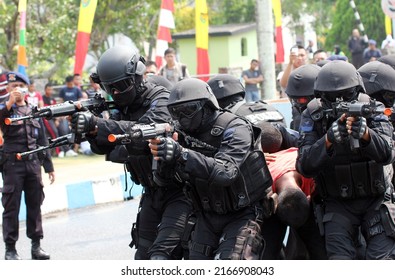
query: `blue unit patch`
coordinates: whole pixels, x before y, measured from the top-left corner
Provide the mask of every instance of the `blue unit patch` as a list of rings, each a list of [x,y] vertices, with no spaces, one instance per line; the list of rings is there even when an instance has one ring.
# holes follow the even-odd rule
[[[302,119],[302,121],[300,127],[300,132],[311,132],[313,129],[314,125],[314,121],[311,119]]]
[[[230,129],[226,129],[223,135],[223,140],[229,140],[233,138],[233,133],[234,135],[235,128],[228,128]]]
[[[150,110],[154,110],[155,109],[158,102],[158,100],[156,100],[152,102],[150,108]]]

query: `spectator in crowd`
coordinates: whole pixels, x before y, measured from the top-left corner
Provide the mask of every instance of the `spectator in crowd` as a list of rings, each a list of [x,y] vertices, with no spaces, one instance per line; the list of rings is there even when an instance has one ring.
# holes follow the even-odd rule
[[[353,29],[352,34],[348,41],[348,48],[351,53],[352,57],[351,58],[351,62],[355,67],[357,69],[363,65],[364,63],[363,53],[368,41],[366,34],[362,39],[361,37],[358,29]]]
[[[313,59],[313,55],[315,51],[314,50],[314,44],[313,40],[309,39],[308,42],[308,44],[305,49],[306,49],[306,52],[308,56],[308,59],[311,60]]]
[[[327,59],[328,57],[328,56],[326,51],[322,49],[317,49],[319,50],[315,51],[313,55],[313,59],[312,63],[315,64],[319,63],[319,62]]]
[[[80,74],[76,73],[75,75],[74,73],[73,80],[74,86],[80,89],[81,91],[82,83],[82,78]]]
[[[30,84],[28,87],[28,94],[25,95],[25,99],[28,103],[34,107],[36,107],[40,108],[44,106],[43,98],[40,92],[36,91],[35,86],[34,80],[32,80],[31,79]]]
[[[145,75],[144,73],[144,78],[145,78],[150,75],[157,75],[158,73],[157,69],[157,65],[154,61],[148,60],[147,60],[145,64],[146,66]]]
[[[245,98],[247,103],[255,102],[260,100],[260,94],[258,86],[258,84],[262,82],[263,81],[263,77],[262,73],[259,68],[259,61],[255,59],[252,59],[250,63],[250,68],[246,70],[243,71],[242,76],[244,80],[245,84],[245,91],[246,93]]]
[[[288,83],[288,81],[291,71],[307,63],[307,56],[306,51],[303,46],[299,45],[295,45],[295,46],[291,48],[290,56],[289,58],[289,62],[285,69],[283,74],[280,80],[280,85],[282,88],[282,92],[285,92],[285,89]]]
[[[172,48],[168,48],[164,53],[164,58],[166,62],[166,64],[162,66],[160,70],[159,71],[159,75],[163,76],[167,79],[174,84],[179,81],[190,77],[190,75],[186,65],[177,61],[176,57],[176,53],[174,49]]]
[[[53,139],[58,137],[59,135],[58,129],[57,127],[59,123],[59,121],[57,118],[53,118],[49,119],[43,118],[43,122],[46,130],[47,136],[52,138]],[[53,87],[51,83],[47,83],[45,86],[44,90],[43,101],[43,106],[51,106],[56,104],[56,100],[53,96]],[[52,150],[52,155],[56,156],[58,155],[60,151],[60,147],[57,147]]]
[[[377,44],[375,40],[371,39],[368,43],[368,48],[365,49],[363,53],[363,58],[365,63],[369,62],[370,61],[374,61],[381,57],[382,55],[381,51],[378,48],[377,50],[376,44]]]
[[[395,54],[395,41],[389,33],[384,41],[383,39],[381,46],[381,50],[383,53],[383,55]]]
[[[335,45],[334,48],[332,55],[338,55],[345,56],[345,53],[342,51],[340,46],[339,45]]]
[[[74,78],[76,76],[67,76],[65,82],[66,85],[60,90],[59,95],[61,102],[72,101],[74,102],[83,99],[82,91],[76,86],[75,87]],[[69,123],[66,117],[59,117],[59,123],[58,128],[59,136],[67,135],[71,132],[70,130]],[[61,147],[62,151],[59,153],[58,157],[70,156],[74,157],[78,155],[74,150],[67,145]]]

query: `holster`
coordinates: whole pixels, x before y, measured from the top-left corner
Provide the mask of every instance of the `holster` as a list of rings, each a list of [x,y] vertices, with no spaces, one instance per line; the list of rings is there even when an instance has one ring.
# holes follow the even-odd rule
[[[386,201],[380,205],[380,214],[385,233],[388,236],[395,239],[395,204],[390,201]]]

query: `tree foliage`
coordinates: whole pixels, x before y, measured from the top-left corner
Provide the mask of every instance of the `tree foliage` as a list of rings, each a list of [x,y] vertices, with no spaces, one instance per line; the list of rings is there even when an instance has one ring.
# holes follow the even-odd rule
[[[352,55],[348,52],[347,43],[353,29],[358,27],[354,14],[354,12],[350,5],[348,0],[337,0],[335,8],[336,10],[332,21],[333,23],[330,29],[328,30],[326,38],[325,46],[327,50],[332,50],[335,44],[338,44],[348,57]],[[365,30],[366,35],[371,39],[375,39],[379,48],[381,44],[381,41],[385,39],[386,36],[385,31],[385,17],[381,7],[381,1],[355,1],[356,6]]]
[[[55,0],[27,0],[27,16],[26,37],[29,66],[27,70],[30,76],[48,78],[63,81],[65,76],[71,74],[74,64],[74,55],[78,21],[80,0],[64,0],[60,2]],[[112,35],[120,33],[132,39],[138,48],[143,52],[143,44],[144,40],[153,41],[156,36],[158,14],[161,0],[149,1],[149,4],[144,1],[100,0],[96,10],[90,43],[90,54],[98,59],[102,52],[114,43]],[[4,0],[5,9],[0,9],[0,53],[3,54],[2,66],[7,69],[14,70],[16,66],[17,47],[19,42],[19,17],[17,9],[18,0]]]
[[[54,80],[63,81],[65,76],[71,74],[74,64],[74,54],[78,20],[80,0],[27,0],[27,26],[26,39],[29,64],[28,71],[29,76],[48,78]],[[97,59],[109,47],[114,44],[114,34],[122,34],[132,39],[142,54],[150,56],[156,40],[157,29],[161,0],[142,1],[138,0],[99,0],[95,15],[93,28],[91,34],[89,54]],[[300,19],[306,15],[311,15],[315,18],[313,25],[320,41],[327,50],[331,50],[334,44],[341,44],[343,51],[347,51],[345,45],[352,29],[356,27],[354,15],[348,0],[282,0],[283,15],[288,16],[292,19],[288,27],[303,33],[303,26]],[[19,17],[17,9],[18,0],[3,0],[0,4],[0,53],[2,57],[0,64],[4,68],[12,70],[16,69],[17,48],[19,40]],[[232,23],[242,23],[254,21],[256,0],[207,0],[210,21],[210,25],[218,25]],[[375,39],[379,42],[385,38],[384,23],[384,16],[380,6],[380,1],[364,1],[360,0],[355,2],[369,38]],[[175,0],[175,17],[176,29],[172,32],[178,32],[194,28],[194,11],[195,1],[189,0]],[[146,53],[144,47],[146,41],[150,47]]]

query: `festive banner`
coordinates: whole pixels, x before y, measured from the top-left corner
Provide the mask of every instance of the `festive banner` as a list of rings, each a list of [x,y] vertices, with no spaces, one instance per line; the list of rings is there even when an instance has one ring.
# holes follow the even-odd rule
[[[196,37],[197,59],[197,75],[208,75],[200,78],[206,82],[209,78],[210,68],[208,52],[209,27],[209,21],[206,0],[195,0],[195,23]]]
[[[281,0],[272,0],[272,3],[275,20],[276,34],[276,63],[283,63],[284,61],[284,49],[282,31],[282,15]]]
[[[84,64],[89,45],[90,39],[90,34],[92,29],[93,21],[97,4],[97,0],[81,0],[79,16],[78,25],[78,30],[76,42],[74,74],[82,74]]]
[[[18,52],[17,56],[18,72],[22,73],[22,74],[26,75],[26,68],[28,65],[27,57],[26,52],[26,12],[27,0],[20,0],[19,3],[18,7],[18,11],[20,15],[20,19],[19,40]]]
[[[162,0],[158,26],[156,46],[156,55],[155,60],[158,70],[162,66],[164,53],[167,48],[168,48],[168,44],[172,42],[172,38],[171,36],[170,29],[174,29],[175,27],[174,19],[173,15],[174,9],[174,4],[173,0]]]
[[[386,34],[388,35],[392,35],[392,22],[391,18],[387,15],[385,15],[385,26]]]

